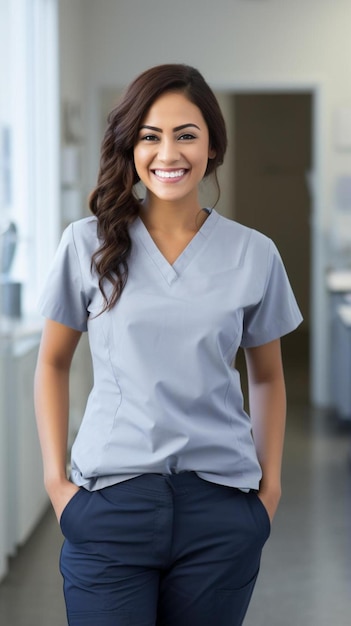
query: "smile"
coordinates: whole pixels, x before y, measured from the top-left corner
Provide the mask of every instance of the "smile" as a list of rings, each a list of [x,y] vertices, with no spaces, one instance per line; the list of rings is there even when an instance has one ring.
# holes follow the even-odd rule
[[[185,169],[181,169],[170,171],[168,171],[156,169],[154,172],[157,177],[165,179],[173,179],[182,177],[186,172],[186,170]]]

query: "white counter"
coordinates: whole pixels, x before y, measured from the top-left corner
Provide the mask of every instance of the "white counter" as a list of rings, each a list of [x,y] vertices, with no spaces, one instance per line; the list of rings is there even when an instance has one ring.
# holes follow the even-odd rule
[[[330,379],[332,404],[339,419],[351,421],[351,269],[329,271],[326,276],[326,285],[330,294],[330,306],[329,310],[330,318]]]
[[[20,320],[2,319],[0,323],[0,358],[1,380],[0,439],[1,450],[0,461],[1,482],[0,487],[0,578],[6,574],[8,557],[15,554],[18,546],[24,543],[32,531],[48,505],[48,499],[43,486],[41,457],[34,413],[33,390],[33,377],[40,339],[42,324],[41,320]]]
[[[344,325],[345,326],[351,328],[351,304],[342,304],[337,308],[337,312],[339,317]],[[350,380],[350,387],[351,385],[351,378]]]
[[[15,320],[2,318],[0,322],[0,580],[6,574],[8,559],[27,539],[48,506],[49,501],[44,488],[41,455],[34,411],[33,390],[33,380],[43,323],[41,318]],[[88,339],[85,332],[73,358],[71,371],[69,443],[73,441],[83,415],[87,398],[92,385],[92,375]]]
[[[335,269],[327,272],[326,277],[326,284],[328,289],[332,292],[341,292],[339,293],[347,292],[351,292],[351,269]]]

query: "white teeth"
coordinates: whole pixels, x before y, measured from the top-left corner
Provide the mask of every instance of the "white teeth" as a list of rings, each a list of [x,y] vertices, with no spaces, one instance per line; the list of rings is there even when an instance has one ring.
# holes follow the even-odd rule
[[[155,174],[159,177],[164,178],[175,178],[183,176],[185,172],[184,168],[179,170],[173,171],[155,170]]]

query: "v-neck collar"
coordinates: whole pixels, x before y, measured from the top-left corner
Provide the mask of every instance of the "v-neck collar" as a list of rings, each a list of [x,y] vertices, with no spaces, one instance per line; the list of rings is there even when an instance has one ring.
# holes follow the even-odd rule
[[[173,264],[170,264],[164,256],[154,241],[139,215],[133,224],[132,228],[148,254],[169,285],[173,284],[179,277],[191,261],[202,246],[212,231],[220,215],[213,209],[204,209],[210,212],[208,216],[200,228],[196,233],[177,258]]]

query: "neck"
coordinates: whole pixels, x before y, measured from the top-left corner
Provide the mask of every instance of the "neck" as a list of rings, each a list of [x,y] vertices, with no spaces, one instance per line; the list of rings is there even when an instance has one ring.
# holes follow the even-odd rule
[[[202,225],[208,216],[208,213],[202,210],[198,202],[187,205],[183,202],[178,205],[172,203],[152,201],[151,203],[147,196],[141,205],[140,216],[146,226],[150,230],[156,230],[165,232],[188,231],[196,232]]]

